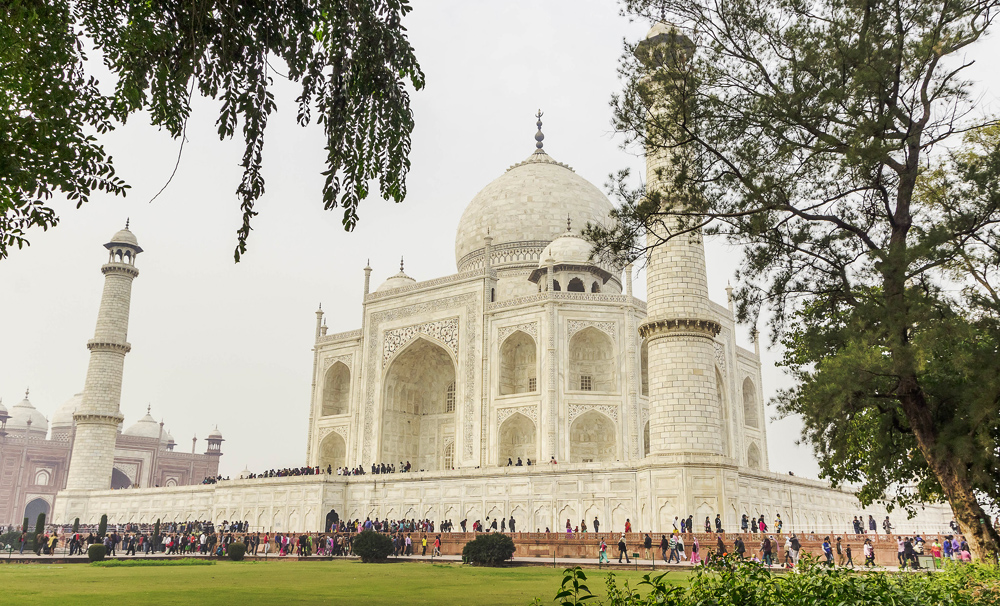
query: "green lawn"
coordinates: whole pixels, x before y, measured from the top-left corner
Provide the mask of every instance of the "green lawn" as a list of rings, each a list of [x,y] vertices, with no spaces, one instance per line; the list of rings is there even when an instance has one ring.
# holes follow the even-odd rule
[[[189,606],[230,605],[244,603],[254,606],[269,604],[357,604],[363,606],[398,605],[416,606],[483,605],[525,606],[537,597],[550,604],[561,582],[561,569],[534,567],[495,569],[464,567],[459,565],[414,563],[364,564],[354,561],[300,562],[220,562],[213,566],[184,566],[99,568],[85,564],[57,565],[0,565],[0,603],[13,605],[106,606],[110,604],[140,604]],[[587,570],[590,588],[603,597],[605,572]],[[629,580],[634,588],[645,572],[617,572],[619,580]],[[689,572],[673,572],[666,578],[686,583]]]

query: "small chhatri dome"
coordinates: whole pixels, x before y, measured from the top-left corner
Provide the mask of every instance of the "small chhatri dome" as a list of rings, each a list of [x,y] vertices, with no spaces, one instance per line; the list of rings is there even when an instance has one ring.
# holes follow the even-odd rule
[[[400,272],[389,278],[376,289],[376,292],[384,291],[414,284],[416,281],[405,273],[403,269],[404,265],[402,256],[401,258],[400,265]]]
[[[27,428],[30,434],[38,434],[43,435],[47,433],[48,429],[48,421],[45,416],[32,405],[29,399],[29,390],[26,390],[24,399],[10,409],[9,413],[11,416],[7,423],[7,431],[23,430]]]
[[[223,436],[216,426],[208,435],[207,439],[212,440],[223,440]]]
[[[125,430],[122,434],[127,436],[160,439],[166,442],[166,431],[161,437],[161,425],[150,415],[150,409],[148,406],[146,415]]]
[[[56,409],[51,418],[51,425],[52,429],[65,428],[71,428],[74,423],[73,415],[83,402],[83,391],[74,395]]]
[[[567,231],[547,245],[540,256],[539,267],[545,267],[547,260],[552,259],[555,264],[568,264],[585,265],[594,263],[590,256],[594,248],[591,243],[582,237]]]
[[[136,253],[142,252],[142,248],[138,244],[137,239],[133,233],[128,229],[128,220],[124,229],[120,230],[114,234],[109,242],[105,244],[105,248],[112,248],[116,246],[127,246],[133,248]]]

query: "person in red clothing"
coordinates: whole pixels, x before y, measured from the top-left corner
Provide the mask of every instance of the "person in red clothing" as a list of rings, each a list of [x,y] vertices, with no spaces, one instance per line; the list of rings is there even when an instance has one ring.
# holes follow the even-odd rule
[[[632,532],[632,527],[629,519],[627,519],[625,525],[625,532],[628,533]]]

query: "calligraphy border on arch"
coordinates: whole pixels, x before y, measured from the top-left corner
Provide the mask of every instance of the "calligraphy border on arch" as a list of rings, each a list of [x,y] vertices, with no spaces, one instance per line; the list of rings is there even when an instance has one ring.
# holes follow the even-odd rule
[[[538,419],[538,404],[501,408],[497,410],[497,424],[498,430],[501,424],[514,414],[519,413],[529,418],[535,425],[537,433]]]
[[[385,331],[382,342],[383,352],[383,365],[389,360],[395,352],[402,348],[419,335],[429,336],[443,343],[450,349],[457,359],[459,347],[459,318],[453,317]]]
[[[616,321],[600,321],[578,320],[572,319],[567,321],[567,337],[570,338],[577,332],[589,327],[593,327],[611,336],[613,339],[616,338]]]
[[[378,357],[382,351],[380,336],[380,326],[385,322],[410,317],[418,314],[446,310],[464,306],[466,315],[466,327],[464,339],[466,343],[466,376],[464,426],[465,453],[467,457],[472,457],[473,451],[474,398],[475,350],[476,327],[475,306],[478,293],[468,293],[433,301],[415,304],[374,313],[370,317],[367,339],[368,354],[365,363],[368,369],[365,389],[364,434],[362,454],[362,461],[372,461],[371,456],[374,431],[376,376],[381,377],[381,373],[377,373]]]
[[[521,331],[531,336],[537,343],[538,337],[538,325],[537,320],[533,322],[507,326],[503,326],[498,329],[498,342],[502,343],[506,338],[514,332]]]
[[[617,423],[619,419],[619,405],[577,404],[571,404],[568,408],[568,420],[571,425],[576,418],[583,414],[592,410],[596,410],[604,414]]]
[[[340,362],[346,365],[349,370],[352,369],[353,359],[353,354],[345,354],[347,355],[334,356],[325,358],[323,362],[324,367],[323,369],[325,373],[335,362]]]

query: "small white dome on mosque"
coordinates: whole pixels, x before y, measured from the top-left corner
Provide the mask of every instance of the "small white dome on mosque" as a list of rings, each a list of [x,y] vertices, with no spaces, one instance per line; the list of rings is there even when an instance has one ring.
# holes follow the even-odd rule
[[[81,392],[74,395],[56,409],[51,418],[51,426],[53,429],[62,428],[69,428],[73,426],[74,422],[73,415],[83,403],[83,393]]]
[[[147,414],[126,429],[122,434],[127,436],[160,439],[165,442],[166,440],[166,431],[161,437],[161,426],[151,415],[149,409],[147,409]]]
[[[593,248],[592,244],[581,236],[566,232],[551,242],[542,252],[539,262],[539,267],[545,267],[549,259],[553,260],[555,264],[592,264],[591,255]]]
[[[208,435],[207,439],[216,440],[214,439],[222,440],[223,436],[216,426]]]
[[[28,392],[26,391],[24,399],[10,409],[9,413],[11,417],[8,421],[6,427],[8,432],[22,430],[29,428],[28,420],[31,420],[29,433],[45,435],[48,430],[48,421],[45,416],[32,405],[28,398]]]
[[[377,288],[376,292],[384,291],[411,285],[417,282],[403,271],[403,261],[401,258],[400,265],[400,271],[396,274],[390,277]]]

